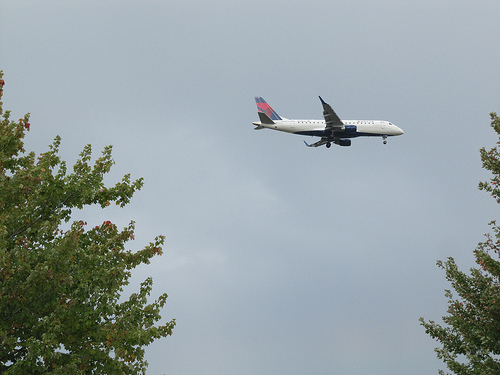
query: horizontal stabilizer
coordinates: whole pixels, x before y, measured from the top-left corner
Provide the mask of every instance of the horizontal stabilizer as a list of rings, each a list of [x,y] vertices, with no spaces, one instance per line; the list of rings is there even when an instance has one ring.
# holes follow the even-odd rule
[[[253,129],[256,130],[266,129],[264,128],[266,127],[261,126],[257,126]]]

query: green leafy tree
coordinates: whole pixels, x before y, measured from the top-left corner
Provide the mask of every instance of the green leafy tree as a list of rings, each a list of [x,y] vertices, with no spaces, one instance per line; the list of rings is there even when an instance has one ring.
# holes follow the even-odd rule
[[[470,275],[459,270],[453,258],[449,257],[445,262],[438,261],[437,265],[445,270],[447,279],[451,284],[456,293],[457,297],[449,290],[445,290],[448,301],[447,315],[442,318],[446,326],[420,318],[421,324],[425,327],[426,333],[439,342],[441,346],[435,349],[437,356],[445,362],[449,370],[454,374],[469,375],[488,374],[495,375],[500,375],[500,227],[495,222],[490,222],[493,235],[486,235],[486,241],[479,243],[474,251],[475,261],[478,266],[470,269]],[[491,172],[493,176],[490,180],[479,184],[479,189],[487,191],[500,203],[500,139],[495,147],[488,151],[482,148],[480,152],[483,167]],[[500,119],[496,113],[491,113],[491,125],[500,138]],[[446,374],[441,369],[439,374]]]
[[[0,372],[8,374],[34,374],[50,372],[62,374],[89,373],[118,374],[136,374],[145,372],[148,363],[144,360],[144,347],[156,339],[170,335],[175,324],[174,320],[162,325],[156,325],[161,320],[160,309],[165,305],[167,294],[162,294],[153,304],[146,301],[152,289],[152,279],[148,278],[141,284],[138,292],[124,299],[123,287],[128,284],[132,269],[140,264],[148,264],[153,256],[161,254],[164,237],[159,236],[143,249],[135,252],[126,249],[126,243],[134,238],[134,223],[120,231],[110,220],[92,227],[82,220],[72,221],[73,210],[96,204],[104,208],[114,203],[122,207],[128,204],[134,192],[143,186],[142,179],[131,181],[129,174],[113,187],[106,187],[103,182],[104,175],[109,172],[114,162],[111,156],[111,147],[106,147],[99,158],[91,165],[91,145],[84,148],[70,174],[58,155],[60,140],[57,136],[47,152],[36,157],[34,152],[26,153],[23,140],[30,127],[29,114],[17,121],[10,121],[10,111],[4,111],[0,102],[1,125],[0,130]],[[0,100],[4,88],[3,72],[0,70]]]

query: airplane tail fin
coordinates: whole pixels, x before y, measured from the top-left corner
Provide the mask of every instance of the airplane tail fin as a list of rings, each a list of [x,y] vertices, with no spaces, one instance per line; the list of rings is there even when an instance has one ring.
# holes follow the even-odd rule
[[[274,109],[261,97],[255,97],[255,99],[261,121],[264,116],[261,116],[261,114],[265,114],[267,118],[271,120],[271,123],[275,123],[273,121],[279,120],[283,120],[282,119]]]
[[[262,124],[267,124],[271,125],[276,123],[268,116],[268,115],[263,112],[258,112],[259,117]]]

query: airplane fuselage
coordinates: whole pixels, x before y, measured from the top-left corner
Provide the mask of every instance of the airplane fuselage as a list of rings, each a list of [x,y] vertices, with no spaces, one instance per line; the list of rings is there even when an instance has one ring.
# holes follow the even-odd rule
[[[387,121],[375,120],[341,120],[344,125],[344,129],[335,131],[335,136],[342,138],[353,138],[363,136],[394,136],[403,134],[402,130],[395,125]],[[254,125],[264,128],[281,131],[294,134],[321,137],[325,134],[325,126],[326,124],[324,120],[300,120],[284,119],[273,122],[275,124],[269,124],[258,122],[253,122]]]

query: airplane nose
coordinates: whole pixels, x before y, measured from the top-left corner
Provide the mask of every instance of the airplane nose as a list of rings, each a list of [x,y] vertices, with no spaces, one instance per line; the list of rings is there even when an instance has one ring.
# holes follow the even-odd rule
[[[404,134],[404,131],[400,128],[398,126],[397,130],[398,128],[398,135],[400,135]]]

